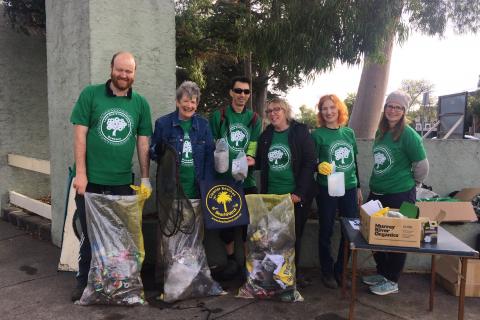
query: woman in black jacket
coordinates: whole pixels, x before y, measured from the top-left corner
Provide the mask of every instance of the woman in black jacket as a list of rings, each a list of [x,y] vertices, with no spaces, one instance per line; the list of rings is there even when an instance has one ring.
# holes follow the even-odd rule
[[[261,135],[258,141],[256,157],[256,168],[260,169],[261,179],[261,194],[290,194],[295,210],[295,232],[296,236],[295,251],[295,265],[298,266],[300,251],[301,238],[314,194],[314,185],[313,174],[316,162],[314,142],[306,126],[292,119],[290,106],[284,99],[274,98],[267,105],[265,112],[270,123]]]

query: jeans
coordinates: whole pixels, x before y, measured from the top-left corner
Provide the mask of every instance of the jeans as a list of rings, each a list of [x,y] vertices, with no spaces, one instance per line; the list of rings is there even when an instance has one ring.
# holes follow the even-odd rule
[[[406,258],[406,253],[376,252],[375,251],[373,255],[377,265],[377,273],[383,276],[389,280],[397,283],[405,264]],[[384,207],[399,208],[403,202],[415,203],[416,197],[416,189],[414,186],[411,190],[404,192],[392,194],[381,195],[370,193],[367,201],[372,200],[379,200]]]
[[[76,194],[75,199],[77,209],[75,213],[78,217],[81,225],[81,229],[79,257],[79,269],[76,275],[77,287],[81,288],[86,287],[88,280],[88,274],[90,269],[91,255],[91,249],[87,230],[87,225],[85,207],[85,199],[83,195]],[[132,195],[133,191],[129,185],[112,186],[89,183],[86,188],[86,192],[99,194],[120,195]]]
[[[298,267],[300,258],[301,248],[302,237],[305,225],[307,221],[310,211],[312,199],[306,199],[306,201],[299,202],[294,205],[295,220],[295,265],[298,275]]]
[[[331,275],[334,273],[340,275],[343,271],[344,247],[343,245],[344,237],[342,232],[337,258],[335,264],[331,252],[331,241],[337,210],[338,210],[340,217],[354,218],[358,217],[357,187],[345,190],[345,195],[341,197],[332,197],[328,195],[328,188],[324,186],[319,186],[319,192],[316,198],[318,211],[319,223],[319,254],[321,270],[324,275]],[[350,255],[348,251],[346,255]]]

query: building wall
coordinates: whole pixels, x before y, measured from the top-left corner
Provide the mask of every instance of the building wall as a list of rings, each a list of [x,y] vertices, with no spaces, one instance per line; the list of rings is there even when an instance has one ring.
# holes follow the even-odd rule
[[[0,68],[2,75],[2,82],[0,86],[0,188],[1,206],[4,207],[8,201],[8,190],[14,190],[34,198],[46,196],[50,193],[50,181],[49,176],[17,168],[10,167],[7,163],[7,154],[13,153],[45,160],[49,160],[48,121],[47,82],[45,37],[41,35],[27,35],[15,32],[9,25],[3,11],[3,6],[0,5]]]

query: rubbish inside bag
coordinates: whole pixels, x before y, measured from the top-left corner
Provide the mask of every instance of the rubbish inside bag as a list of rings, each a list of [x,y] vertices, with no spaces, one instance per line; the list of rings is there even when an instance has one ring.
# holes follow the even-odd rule
[[[232,162],[232,177],[237,181],[242,181],[247,177],[248,173],[248,165],[246,156],[244,152],[240,151],[237,156]]]
[[[296,288],[295,263],[295,232],[294,207],[289,195],[263,195],[247,195],[246,199],[250,214],[250,223],[247,234],[247,241],[248,253],[246,265],[248,274],[246,283],[239,289],[237,297],[246,298],[271,298],[283,301],[304,301],[302,297]]]
[[[221,138],[222,139],[218,139],[216,143],[216,147],[214,153],[214,160],[215,170],[219,173],[224,173],[228,171],[229,165],[229,148],[227,143],[225,139]]]
[[[184,215],[182,223],[193,225],[193,229],[191,233],[181,232],[186,228],[181,228],[174,234],[170,236],[162,235],[161,246],[162,244],[163,260],[165,265],[164,284],[164,292],[161,298],[166,302],[173,302],[190,298],[225,294],[223,290],[219,284],[213,280],[209,269],[203,244],[203,221],[201,210],[200,200],[196,199],[184,199],[183,201],[190,201],[191,205],[182,205],[183,210],[177,212]],[[177,201],[174,201],[172,210],[176,210],[179,205]]]
[[[129,196],[121,196],[85,193],[85,205],[87,224],[87,230],[91,246],[92,257],[87,285],[78,304],[84,305],[97,304],[136,305],[145,304],[143,286],[140,274],[145,254],[141,229],[142,223],[142,211],[144,200],[135,195]]]

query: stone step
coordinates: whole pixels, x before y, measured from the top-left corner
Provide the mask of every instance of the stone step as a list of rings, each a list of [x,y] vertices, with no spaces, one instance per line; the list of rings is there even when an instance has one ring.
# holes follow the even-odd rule
[[[51,241],[51,221],[37,215],[27,212],[22,209],[12,206],[8,206],[3,208],[1,218],[6,221],[14,225],[19,229],[24,230],[35,238],[41,239],[42,240]]]

